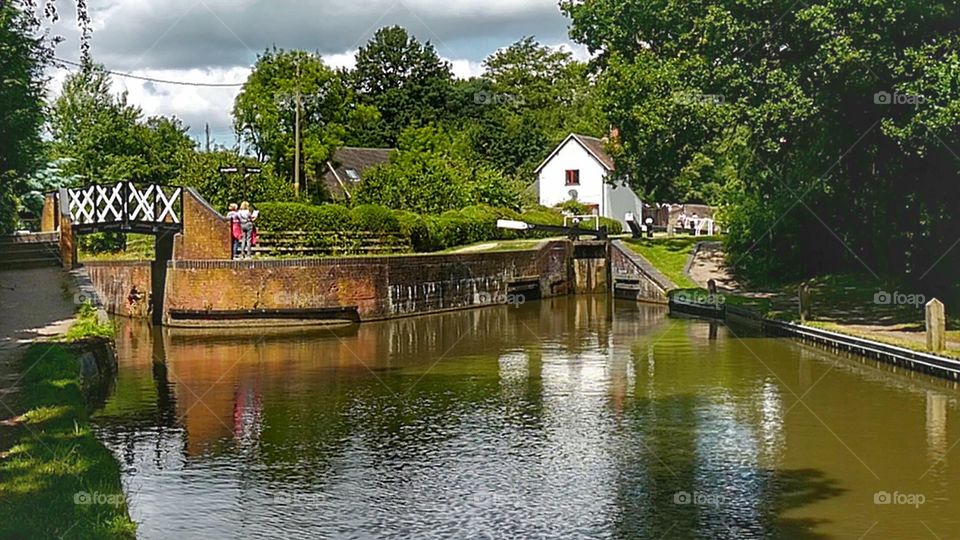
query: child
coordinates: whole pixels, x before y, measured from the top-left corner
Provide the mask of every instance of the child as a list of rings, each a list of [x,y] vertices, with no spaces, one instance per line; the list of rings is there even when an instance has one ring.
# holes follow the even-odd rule
[[[227,217],[230,221],[232,245],[232,258],[235,259],[238,257],[238,251],[242,233],[238,216],[238,205],[232,202],[229,206],[229,210]]]

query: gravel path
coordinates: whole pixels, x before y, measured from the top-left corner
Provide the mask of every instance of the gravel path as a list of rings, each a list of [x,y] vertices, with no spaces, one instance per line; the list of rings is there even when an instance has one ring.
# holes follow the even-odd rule
[[[715,243],[704,243],[697,253],[689,270],[688,275],[697,285],[703,288],[707,288],[707,282],[711,279],[715,280],[719,290],[733,292],[742,292],[740,287],[725,264],[724,255],[721,242]]]
[[[75,310],[72,295],[67,287],[71,277],[60,268],[40,268],[36,269],[0,271],[0,403],[0,419],[12,414],[6,405],[12,407],[21,374],[16,363],[27,346],[33,341],[63,334],[69,329]]]

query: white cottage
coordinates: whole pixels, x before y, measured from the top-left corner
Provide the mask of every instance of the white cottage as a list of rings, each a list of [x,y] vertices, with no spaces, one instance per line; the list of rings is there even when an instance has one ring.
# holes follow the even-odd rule
[[[550,207],[571,200],[575,200],[590,207],[601,216],[619,220],[626,228],[625,215],[632,212],[639,221],[642,216],[642,203],[632,189],[620,183],[612,184],[607,182],[607,178],[615,169],[614,162],[605,149],[602,139],[575,134],[571,134],[556,148],[536,170],[540,204]]]

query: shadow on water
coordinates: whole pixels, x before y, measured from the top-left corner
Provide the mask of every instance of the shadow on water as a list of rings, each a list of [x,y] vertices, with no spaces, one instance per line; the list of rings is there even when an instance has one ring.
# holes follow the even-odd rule
[[[702,403],[700,398],[686,395],[639,402],[626,414],[627,440],[634,451],[621,453],[618,462],[617,505],[622,509],[616,522],[616,536],[623,538],[775,538],[810,539],[831,537],[817,532],[817,528],[830,523],[824,519],[785,517],[789,512],[836,497],[845,492],[837,480],[816,469],[774,469],[722,459],[707,464],[695,430],[682,427],[696,424],[696,410]]]

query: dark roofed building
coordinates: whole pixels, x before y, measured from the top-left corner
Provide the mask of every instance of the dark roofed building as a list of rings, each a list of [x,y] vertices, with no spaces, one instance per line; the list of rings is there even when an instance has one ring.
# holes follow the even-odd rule
[[[336,150],[331,159],[326,165],[326,171],[323,177],[323,181],[332,198],[336,200],[342,200],[349,199],[354,187],[361,179],[364,173],[369,169],[388,162],[393,149],[343,147]]]

